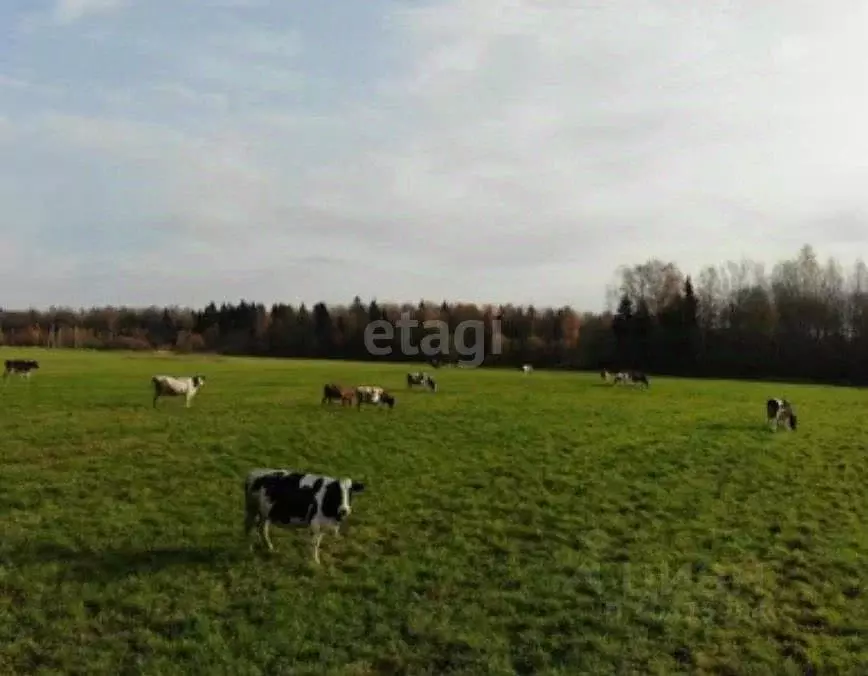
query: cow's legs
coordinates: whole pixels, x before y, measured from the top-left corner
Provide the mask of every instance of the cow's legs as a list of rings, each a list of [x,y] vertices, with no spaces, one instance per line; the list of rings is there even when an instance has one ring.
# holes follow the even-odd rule
[[[319,552],[320,546],[323,536],[323,534],[320,527],[315,525],[311,525],[312,533],[313,555],[315,563],[320,564],[320,559]]]
[[[244,536],[248,537],[251,531],[255,526],[259,515],[257,511],[250,508],[249,504],[246,508],[244,527]]]
[[[258,525],[258,530],[261,539],[269,552],[274,552],[275,549],[269,536],[269,520],[266,518],[261,518]]]

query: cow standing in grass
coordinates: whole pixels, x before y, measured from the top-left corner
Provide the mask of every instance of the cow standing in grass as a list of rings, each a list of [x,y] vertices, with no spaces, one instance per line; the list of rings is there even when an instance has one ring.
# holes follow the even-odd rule
[[[331,528],[336,536],[340,536],[340,524],[352,513],[351,500],[353,495],[364,491],[364,484],[345,478],[338,479],[326,476],[299,472],[288,469],[257,469],[249,472],[244,483],[244,496],[245,512],[244,531],[245,537],[249,537],[250,531],[257,525],[261,541],[270,553],[275,551],[269,535],[270,524],[284,528],[303,526],[309,527],[313,537],[313,556],[315,563],[320,564],[319,550],[324,528]]]
[[[375,386],[360,386],[356,388],[355,393],[357,404],[357,408],[360,410],[363,403],[374,405],[385,405],[392,409],[395,404],[395,398],[382,388]]]
[[[524,364],[521,368],[523,373],[527,374],[532,373],[533,369],[532,365],[528,364]]]
[[[650,384],[648,380],[647,376],[644,372],[638,371],[631,371],[629,374],[629,379],[631,383],[639,385],[640,383],[646,387],[650,387]]]
[[[767,421],[772,431],[776,431],[781,424],[785,428],[795,432],[797,425],[797,417],[794,412],[791,404],[787,400],[779,399],[767,399]]]
[[[612,380],[612,384],[641,384],[647,387],[651,387],[646,374],[640,371],[623,371],[615,374]]]
[[[437,392],[437,385],[433,378],[424,372],[418,372],[414,373],[407,373],[406,378],[408,388],[412,388],[414,385],[427,386],[432,392]]]
[[[5,383],[8,377],[14,374],[18,374],[23,378],[29,381],[31,377],[32,372],[40,368],[37,361],[33,360],[5,360],[3,377]]]
[[[344,388],[334,383],[324,385],[323,390],[322,405],[336,401],[340,401],[342,406],[352,406],[355,395],[355,390],[348,388]]]
[[[185,406],[189,408],[192,400],[204,384],[205,378],[200,375],[189,377],[178,377],[162,375],[154,375],[151,380],[154,390],[153,403],[153,407],[156,408],[158,400],[162,397],[172,397],[181,396],[185,397]]]

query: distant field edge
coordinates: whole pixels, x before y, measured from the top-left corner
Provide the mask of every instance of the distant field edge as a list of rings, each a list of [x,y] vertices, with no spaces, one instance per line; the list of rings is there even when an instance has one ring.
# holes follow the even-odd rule
[[[20,355],[46,354],[117,355],[125,358],[192,359],[214,360],[219,359],[295,362],[301,363],[318,362],[335,362],[362,365],[389,365],[423,369],[432,368],[426,360],[380,358],[363,360],[347,356],[289,356],[235,353],[224,351],[209,351],[199,350],[190,352],[170,349],[130,350],[115,348],[92,348],[21,346],[0,345],[0,355],[4,359]],[[652,378],[664,378],[668,380],[696,380],[712,382],[725,382],[772,383],[788,385],[823,386],[860,389],[865,388],[868,384],[844,379],[831,380],[766,376],[752,377],[741,375],[710,373],[686,374],[645,371]],[[542,372],[579,373],[586,375],[599,374],[602,367],[590,367],[567,364],[544,366],[534,366],[534,370]],[[479,368],[502,371],[520,369],[521,363],[495,363],[482,363],[479,367],[456,367],[462,371]],[[452,366],[444,366],[437,370],[457,368]]]

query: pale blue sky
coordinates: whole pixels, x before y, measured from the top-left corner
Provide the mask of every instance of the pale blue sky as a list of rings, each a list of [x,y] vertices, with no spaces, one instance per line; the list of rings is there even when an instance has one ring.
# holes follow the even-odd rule
[[[6,0],[0,11],[0,306],[193,304],[227,300],[350,302],[354,294],[386,300],[461,300],[572,305],[579,309],[600,309],[615,267],[654,256],[674,260],[686,271],[746,255],[772,264],[807,242],[847,263],[863,253],[868,237],[868,132],[868,6],[856,0],[762,4],[747,0],[711,1],[693,6],[674,0],[585,1],[465,0],[423,2],[240,0]]]

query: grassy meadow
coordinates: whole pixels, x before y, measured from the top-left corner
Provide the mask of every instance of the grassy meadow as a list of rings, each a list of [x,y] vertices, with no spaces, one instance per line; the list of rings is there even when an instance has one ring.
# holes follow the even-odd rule
[[[650,391],[603,385],[597,375],[462,369],[434,370],[441,392],[406,391],[404,365],[3,349],[1,357],[39,358],[41,367],[29,383],[15,377],[0,387],[3,432],[0,480],[0,673],[113,674],[734,674],[868,673],[868,496],[866,392],[844,388],[652,378]],[[325,535],[321,566],[313,565],[307,532],[271,529],[276,552],[271,558],[242,538],[242,481],[247,469],[281,465],[364,481],[342,540]],[[320,406],[321,386],[326,382],[385,385],[398,396],[395,410]],[[208,380],[188,411],[178,398],[151,408],[150,375],[203,373]],[[791,398],[799,415],[800,430],[773,434],[763,425],[767,396]]]

